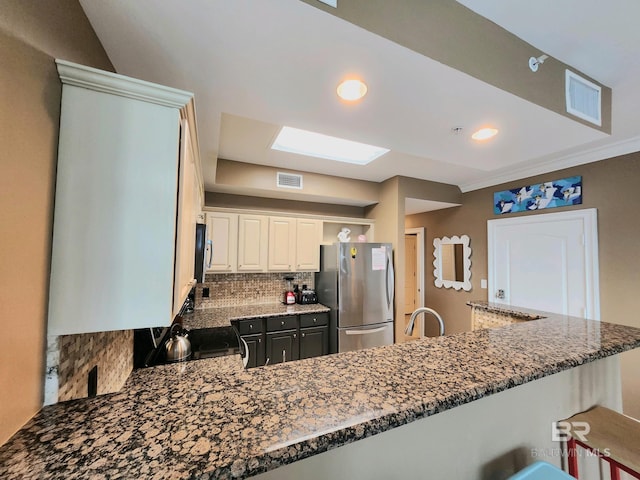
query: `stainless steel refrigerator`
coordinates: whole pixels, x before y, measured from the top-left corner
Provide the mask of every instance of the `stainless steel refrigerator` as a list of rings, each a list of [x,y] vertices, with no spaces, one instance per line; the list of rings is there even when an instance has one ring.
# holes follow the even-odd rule
[[[316,280],[315,284],[319,302],[331,308],[329,328],[330,352],[334,353],[392,344],[394,339],[394,275],[391,243],[336,243],[321,246],[320,259],[320,272],[316,273]]]

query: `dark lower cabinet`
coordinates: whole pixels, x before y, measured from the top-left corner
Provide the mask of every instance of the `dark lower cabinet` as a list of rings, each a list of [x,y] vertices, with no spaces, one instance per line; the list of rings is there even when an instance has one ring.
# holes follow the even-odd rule
[[[289,331],[269,332],[266,335],[266,364],[270,364],[283,363],[287,361],[295,360],[299,360],[299,338],[297,330],[287,330]]]
[[[305,314],[276,317],[233,320],[232,325],[236,331],[246,343],[248,354],[247,368],[279,363],[329,354],[328,321],[328,313],[322,313],[318,314]]]
[[[255,334],[253,335],[243,335],[242,338],[246,343],[246,347],[248,350],[248,359],[247,368],[250,368],[264,365],[265,361],[265,342],[262,334]]]
[[[323,325],[322,327],[302,328],[300,330],[300,357],[301,359],[314,357],[329,354],[328,327]]]

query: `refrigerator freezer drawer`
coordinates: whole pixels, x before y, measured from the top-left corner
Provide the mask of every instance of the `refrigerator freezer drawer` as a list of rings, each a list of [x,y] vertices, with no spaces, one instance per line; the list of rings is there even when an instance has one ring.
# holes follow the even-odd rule
[[[394,334],[393,322],[389,322],[365,327],[349,328],[342,328],[338,329],[338,352],[351,351],[380,346],[393,344]]]

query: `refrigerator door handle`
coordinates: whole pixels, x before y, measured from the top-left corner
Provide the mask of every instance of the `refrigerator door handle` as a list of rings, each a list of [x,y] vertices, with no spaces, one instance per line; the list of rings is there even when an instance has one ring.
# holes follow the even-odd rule
[[[393,268],[389,257],[387,257],[387,261],[386,270],[387,273],[386,278],[386,288],[387,302],[388,308],[390,311],[392,307],[393,297],[393,290],[395,281]]]
[[[346,330],[345,333],[347,335],[365,335],[369,334],[378,333],[383,331],[388,327],[377,327],[379,328],[370,329],[350,330]]]

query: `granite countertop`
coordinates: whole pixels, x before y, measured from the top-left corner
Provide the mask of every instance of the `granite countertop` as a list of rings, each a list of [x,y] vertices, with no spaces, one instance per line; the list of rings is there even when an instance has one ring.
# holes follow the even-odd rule
[[[535,320],[547,317],[554,314],[534,310],[522,307],[517,307],[485,301],[469,301],[465,304],[474,308],[478,308],[490,312],[527,320]]]
[[[640,346],[640,329],[556,315],[543,319],[506,326],[499,329],[475,331],[243,370],[237,357],[216,358],[134,371],[121,392],[92,399],[77,400],[46,407],[0,449],[0,478],[65,479],[106,478],[177,479],[245,478],[290,463],[546,376]]]
[[[189,329],[198,329],[231,326],[230,320],[252,318],[261,318],[278,316],[328,312],[331,309],[321,304],[309,304],[303,305],[299,304],[287,305],[280,303],[234,306],[203,309],[197,309],[192,313],[183,316],[183,325]]]

